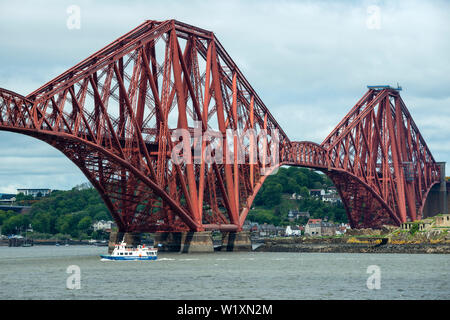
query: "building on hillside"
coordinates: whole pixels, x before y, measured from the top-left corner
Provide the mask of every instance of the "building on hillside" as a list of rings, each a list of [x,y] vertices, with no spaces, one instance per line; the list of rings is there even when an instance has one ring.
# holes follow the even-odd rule
[[[342,234],[345,232],[344,229],[346,230],[346,226],[340,226],[322,219],[309,219],[306,225],[305,226],[305,235],[314,236],[332,236],[338,234]]]
[[[324,236],[332,236],[336,235],[337,228],[335,224],[333,223],[327,222],[323,222],[322,220],[321,227],[321,235]]]
[[[276,236],[285,236],[285,228],[280,226],[276,226]]]
[[[336,193],[327,193],[322,196],[322,200],[325,202],[328,202],[332,204],[336,204],[341,202],[341,200],[338,194]]]
[[[287,215],[289,222],[294,222],[292,221],[296,220],[296,216],[292,211],[291,209],[288,213],[288,217]]]
[[[438,227],[450,227],[450,214],[441,214],[443,215],[436,216],[435,219],[435,226]]]
[[[334,187],[328,187],[328,189],[327,190],[321,189],[310,189],[309,192],[311,197],[320,199],[325,202],[328,202],[334,204],[341,203],[341,200],[338,193],[336,188]]]
[[[285,230],[285,235],[288,236],[301,236],[301,230],[299,226],[287,226]]]
[[[0,194],[0,204],[11,204],[15,202],[16,200],[16,195],[14,194],[2,194],[4,193]]]
[[[292,221],[297,220],[302,217],[310,218],[310,216],[309,212],[301,212],[297,210],[289,210],[288,215],[288,219],[290,222],[294,222]]]
[[[337,188],[335,186],[331,186],[327,188],[327,193],[330,194],[337,194],[338,192],[337,193]]]
[[[422,220],[419,224],[419,230],[422,231],[430,229],[432,226],[432,221],[433,223],[432,219],[426,219]]]
[[[270,229],[267,223],[263,223],[258,226],[258,230],[259,236],[263,237],[268,236],[269,236],[269,229]]]
[[[308,218],[310,218],[310,214],[307,210],[306,212],[298,212],[297,217],[297,219],[302,218],[302,217],[310,219]]]
[[[26,196],[41,197],[48,196],[51,192],[53,190],[49,189],[17,189],[17,194],[21,194],[21,193]]]
[[[337,226],[336,234],[338,235],[342,235],[346,233],[347,229],[351,228],[347,225],[343,223],[340,224],[342,225]]]
[[[112,221],[109,221],[101,220],[94,223],[93,226],[94,231],[102,230],[108,232],[110,232],[115,225],[116,224]]]
[[[434,227],[441,228],[450,227],[450,214],[443,214],[430,218],[425,219],[412,222],[411,221],[400,224],[400,228],[403,230],[409,231],[415,225],[419,226],[416,228],[420,231],[428,230]]]
[[[243,231],[250,231],[252,222],[248,220],[245,220],[243,225],[242,228]]]
[[[260,224],[258,229],[260,238],[261,237],[268,237],[283,236],[285,233],[285,228],[283,227],[278,227],[271,224],[263,223],[265,224]]]
[[[93,186],[90,182],[87,182],[80,184],[74,187],[77,190],[85,190],[93,188]]]
[[[425,220],[420,220],[412,222],[406,222],[401,224],[400,227],[403,230],[409,231],[414,225],[418,225],[418,230],[420,231],[424,231],[432,228],[433,219],[423,219]]]
[[[309,219],[306,225],[305,226],[305,235],[314,236],[321,236],[321,227],[322,219]]]
[[[311,197],[319,198],[322,199],[322,198],[325,194],[325,190],[323,189],[310,189],[309,192]]]
[[[266,237],[277,234],[276,233],[276,228],[273,224],[269,224],[265,223],[261,225],[260,226],[259,231],[259,235],[262,237]]]
[[[302,199],[302,196],[300,195],[301,194],[293,193],[290,198],[291,199],[295,200],[298,199]]]
[[[292,222],[296,219],[296,215],[295,215],[293,210],[289,210],[288,215],[288,217],[287,215],[289,221]]]
[[[255,223],[251,226],[250,231],[253,232],[258,232],[259,230],[259,223]]]

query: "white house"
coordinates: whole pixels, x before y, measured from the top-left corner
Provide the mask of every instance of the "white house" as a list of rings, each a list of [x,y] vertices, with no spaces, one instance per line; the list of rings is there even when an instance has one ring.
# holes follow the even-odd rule
[[[109,221],[101,220],[94,223],[93,226],[94,231],[103,230],[111,230],[114,224],[114,222],[113,221]]]
[[[340,203],[341,201],[340,197],[335,187],[330,187],[327,190],[323,189],[311,189],[309,190],[311,198],[312,197],[318,198],[326,202],[329,202],[333,204]]]
[[[298,199],[302,199],[302,196],[300,194],[294,193],[293,193],[290,198],[291,199],[295,199],[293,200]]]
[[[51,192],[53,190],[49,189],[17,189],[17,194],[23,193],[25,196],[30,196],[30,195],[34,197],[41,196],[41,197],[46,196],[48,196]]]
[[[322,199],[323,197],[326,193],[324,189],[310,189],[309,192],[311,197],[314,197]]]
[[[340,202],[342,201],[337,193],[327,193],[322,196],[322,200],[325,202],[329,202],[333,204]]]
[[[285,231],[285,235],[288,236],[299,236],[301,235],[301,231],[299,227],[297,226],[287,226]]]

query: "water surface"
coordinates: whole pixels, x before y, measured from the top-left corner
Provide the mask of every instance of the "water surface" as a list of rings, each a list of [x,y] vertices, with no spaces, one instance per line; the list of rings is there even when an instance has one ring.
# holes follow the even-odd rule
[[[301,299],[450,299],[450,283],[449,278],[450,256],[438,254],[389,254],[347,253],[289,253],[261,252],[235,253],[221,252],[201,254],[160,253],[157,261],[101,261],[99,255],[107,252],[107,247],[81,246],[36,246],[13,248],[0,246],[0,299],[174,299],[178,300],[191,299],[280,299],[284,300]],[[371,265],[379,266],[381,273],[381,288],[369,290],[366,283],[369,276],[366,269]],[[80,268],[81,289],[68,289],[66,283],[71,274],[67,273],[67,268],[73,264]]]

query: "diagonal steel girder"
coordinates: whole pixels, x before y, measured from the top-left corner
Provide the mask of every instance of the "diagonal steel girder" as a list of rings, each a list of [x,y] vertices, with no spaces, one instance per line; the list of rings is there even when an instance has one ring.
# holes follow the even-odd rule
[[[395,224],[420,218],[429,189],[438,182],[439,168],[398,92],[392,89],[369,89],[338,125],[321,144],[306,141],[294,142],[290,140],[247,80],[213,33],[175,20],[160,21],[148,20],[142,24],[25,97],[0,88],[0,129],[29,135],[48,143],[62,152],[76,164],[98,190],[121,231],[194,231],[209,230],[240,231],[254,199],[268,175],[282,165],[302,166],[322,171],[333,180],[343,201],[352,227],[378,227],[384,224]],[[182,151],[192,162],[178,163],[172,159]],[[207,162],[208,153],[219,161]],[[223,147],[221,156],[216,146]],[[241,155],[244,162],[237,161]]]

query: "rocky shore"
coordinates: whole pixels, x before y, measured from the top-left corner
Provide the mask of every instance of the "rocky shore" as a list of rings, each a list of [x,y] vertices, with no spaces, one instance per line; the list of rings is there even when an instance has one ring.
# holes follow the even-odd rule
[[[397,241],[382,237],[376,238],[375,237],[365,238],[342,237],[340,238],[331,238],[327,239],[313,238],[299,238],[271,239],[265,240],[262,245],[255,249],[255,251],[266,252],[316,252],[339,253],[404,253],[411,254],[415,253],[422,254],[427,253],[446,254],[450,253],[450,242],[446,241],[435,243],[430,242],[416,243],[400,243]]]

